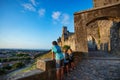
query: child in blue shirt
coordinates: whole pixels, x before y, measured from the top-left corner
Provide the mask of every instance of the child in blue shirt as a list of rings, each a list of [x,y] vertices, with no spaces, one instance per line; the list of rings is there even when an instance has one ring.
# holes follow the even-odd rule
[[[64,71],[63,72],[64,66],[64,62],[63,64],[64,58],[64,57],[62,53],[61,48],[57,43],[56,41],[53,41],[52,44],[53,45],[52,50],[52,59],[55,60],[56,60],[56,66],[57,72],[56,70],[57,80],[62,80],[63,79],[63,75]]]

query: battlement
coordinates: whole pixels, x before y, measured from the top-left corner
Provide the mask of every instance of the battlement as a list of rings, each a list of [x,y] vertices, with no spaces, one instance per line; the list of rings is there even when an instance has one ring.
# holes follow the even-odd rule
[[[108,5],[113,4],[120,2],[120,0],[93,0],[94,6],[95,7],[99,7]]]

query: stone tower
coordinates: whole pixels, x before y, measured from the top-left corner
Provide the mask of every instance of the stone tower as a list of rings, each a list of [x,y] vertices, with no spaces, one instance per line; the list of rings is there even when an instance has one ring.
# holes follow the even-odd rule
[[[93,0],[94,2],[94,7],[100,7],[108,5],[110,5],[120,2],[120,0]]]
[[[68,34],[67,27],[65,26],[63,26],[62,33],[62,41],[64,41],[68,38]]]

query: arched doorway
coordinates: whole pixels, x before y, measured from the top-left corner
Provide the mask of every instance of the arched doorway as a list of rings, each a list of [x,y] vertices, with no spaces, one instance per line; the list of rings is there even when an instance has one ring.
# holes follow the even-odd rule
[[[88,51],[96,51],[97,49],[97,45],[94,37],[89,35],[87,38],[88,47]]]

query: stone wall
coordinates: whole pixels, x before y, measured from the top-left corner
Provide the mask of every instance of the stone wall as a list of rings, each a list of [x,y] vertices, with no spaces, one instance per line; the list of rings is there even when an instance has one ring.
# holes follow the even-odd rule
[[[62,41],[62,43],[63,45],[61,46],[68,45],[69,45],[74,52],[75,50],[75,37],[76,36],[72,35],[68,37],[69,38],[64,41]]]
[[[120,22],[120,2],[119,2],[116,4],[106,6],[102,6],[97,8],[93,8],[93,9],[81,12],[76,12],[74,15],[74,19],[75,35],[75,50],[81,52],[88,52],[88,46],[87,42],[88,42],[87,38],[88,36],[92,36],[95,40],[95,41],[97,44],[98,49],[106,51],[110,51],[115,54],[120,53],[119,48],[120,50],[120,45],[117,43],[120,43],[119,38],[119,37],[114,36],[115,34],[118,35],[119,33],[119,32],[115,30],[118,33],[113,34],[114,38],[113,36],[111,40],[111,35],[110,31],[113,24],[113,22]],[[113,29],[113,31],[112,34],[114,31]],[[113,47],[111,46],[114,45]],[[100,1],[102,0],[98,0]]]
[[[84,53],[88,52],[87,39],[87,32],[85,31],[87,31],[85,23],[85,14],[79,14],[81,15],[76,15],[74,16],[74,20],[75,34],[75,50],[79,52],[86,52]]]
[[[113,22],[109,20],[96,20],[96,21],[91,23],[91,24],[88,25],[87,30],[87,36],[92,36],[95,40],[96,46],[97,44],[97,49],[99,50],[106,51],[110,51],[110,29],[112,26],[112,24]]]
[[[62,47],[65,45],[69,45],[74,52],[75,50],[75,37],[74,33],[68,31],[67,28],[68,27],[63,27],[62,31],[62,35],[58,40],[58,44]]]
[[[114,4],[120,2],[120,0],[94,0],[94,7],[101,7],[102,6]]]
[[[110,47],[110,28],[112,27],[113,23],[112,21],[108,20],[99,20],[98,23],[98,25],[100,33],[100,43],[99,41],[100,50],[104,51],[108,51],[107,52],[111,50]]]
[[[99,31],[97,23],[99,21],[95,21],[95,22],[88,25],[87,30],[87,34],[88,44],[88,48],[90,51],[89,46],[90,48],[93,44],[93,47],[95,42],[96,45],[98,50],[99,49],[100,49],[99,45],[100,35],[98,29]],[[93,42],[93,40],[94,38],[94,43],[91,43],[91,45],[89,45],[89,40]],[[92,40],[90,39],[89,38],[89,37],[92,38]],[[95,51],[95,46],[94,49]]]
[[[114,22],[112,27],[110,28],[111,32],[110,30],[111,37],[110,35],[111,45],[111,53],[115,53],[113,54],[118,55],[120,56],[120,22],[118,23],[119,22]]]
[[[50,59],[45,59],[43,60],[38,60],[37,63],[36,67],[37,65],[37,70],[34,70],[30,73],[19,75],[18,79],[16,76],[16,79],[15,78],[11,79],[8,80],[55,80],[56,80],[56,70],[55,61],[54,61]],[[25,76],[22,76],[23,75]]]
[[[38,60],[37,62],[37,66],[36,64],[37,69],[32,71],[30,72],[32,73],[29,72],[25,74],[22,74],[17,77],[16,77],[9,79],[6,80],[56,80],[56,68],[55,61],[54,61],[50,59],[44,59],[42,60]],[[73,53],[74,55],[75,64],[77,67],[78,63],[79,62],[80,62],[84,56],[83,53],[76,52]]]

